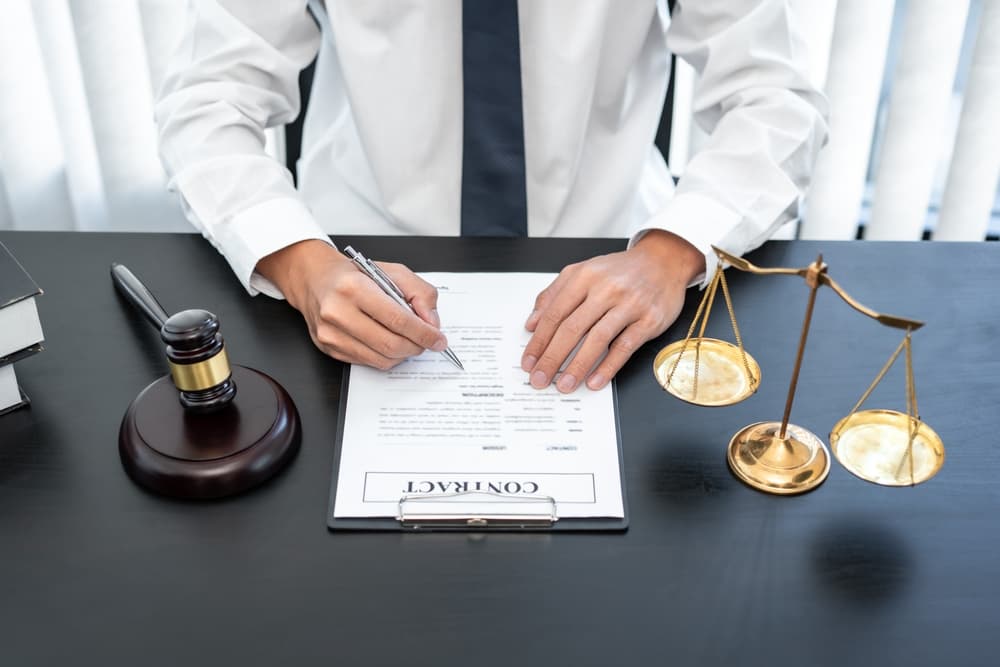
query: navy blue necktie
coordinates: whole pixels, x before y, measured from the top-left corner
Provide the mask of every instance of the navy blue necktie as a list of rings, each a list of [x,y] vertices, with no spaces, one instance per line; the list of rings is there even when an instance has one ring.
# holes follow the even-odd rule
[[[527,216],[517,0],[463,0],[463,46],[464,112],[461,232],[462,236],[527,236]]]

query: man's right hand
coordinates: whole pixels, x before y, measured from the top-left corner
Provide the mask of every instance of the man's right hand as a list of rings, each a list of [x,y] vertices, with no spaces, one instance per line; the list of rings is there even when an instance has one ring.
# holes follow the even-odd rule
[[[255,269],[280,289],[290,304],[303,314],[313,341],[321,351],[341,361],[366,365],[386,370],[427,349],[442,351],[447,347],[447,340],[438,328],[440,324],[436,309],[437,290],[402,264],[378,263],[402,290],[417,315],[397,304],[347,258],[330,245],[317,240],[308,240],[291,245],[261,259]]]

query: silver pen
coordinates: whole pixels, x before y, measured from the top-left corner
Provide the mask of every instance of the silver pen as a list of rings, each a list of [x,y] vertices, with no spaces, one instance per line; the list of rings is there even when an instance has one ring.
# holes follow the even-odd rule
[[[400,289],[384,271],[373,262],[354,249],[350,246],[345,246],[344,252],[360,270],[368,276],[391,298],[401,306],[415,313],[414,309],[407,301],[404,294]],[[458,368],[464,371],[464,367],[461,362],[451,349],[448,347],[440,353]]]

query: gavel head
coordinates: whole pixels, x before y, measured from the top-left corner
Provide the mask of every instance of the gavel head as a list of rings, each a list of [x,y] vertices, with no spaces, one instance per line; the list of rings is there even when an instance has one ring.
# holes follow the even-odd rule
[[[166,351],[173,381],[180,394],[179,398],[182,405],[193,412],[211,412],[227,406],[236,395],[236,386],[232,379],[230,366],[216,316],[205,310],[193,309],[182,311],[169,317],[161,328],[161,338],[167,344]]]

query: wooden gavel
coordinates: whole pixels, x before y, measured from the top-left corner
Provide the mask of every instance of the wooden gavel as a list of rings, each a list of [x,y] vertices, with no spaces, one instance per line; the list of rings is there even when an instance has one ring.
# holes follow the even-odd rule
[[[217,317],[212,313],[201,309],[184,310],[170,317],[152,294],[133,273],[121,264],[112,263],[111,274],[115,286],[158,330],[165,345],[172,379],[179,392],[180,403],[186,408],[197,411],[209,412],[223,408],[230,403],[237,393]]]
[[[170,374],[157,380],[144,389],[128,407],[119,431],[119,452],[127,473],[141,485],[161,494],[186,498],[214,498],[240,493],[267,480],[286,465],[298,451],[301,430],[298,413],[289,395],[274,379],[257,370],[230,364],[217,317],[207,310],[193,309],[169,315],[146,287],[128,268],[116,263],[111,266],[111,278],[119,293],[157,328],[165,345]]]

